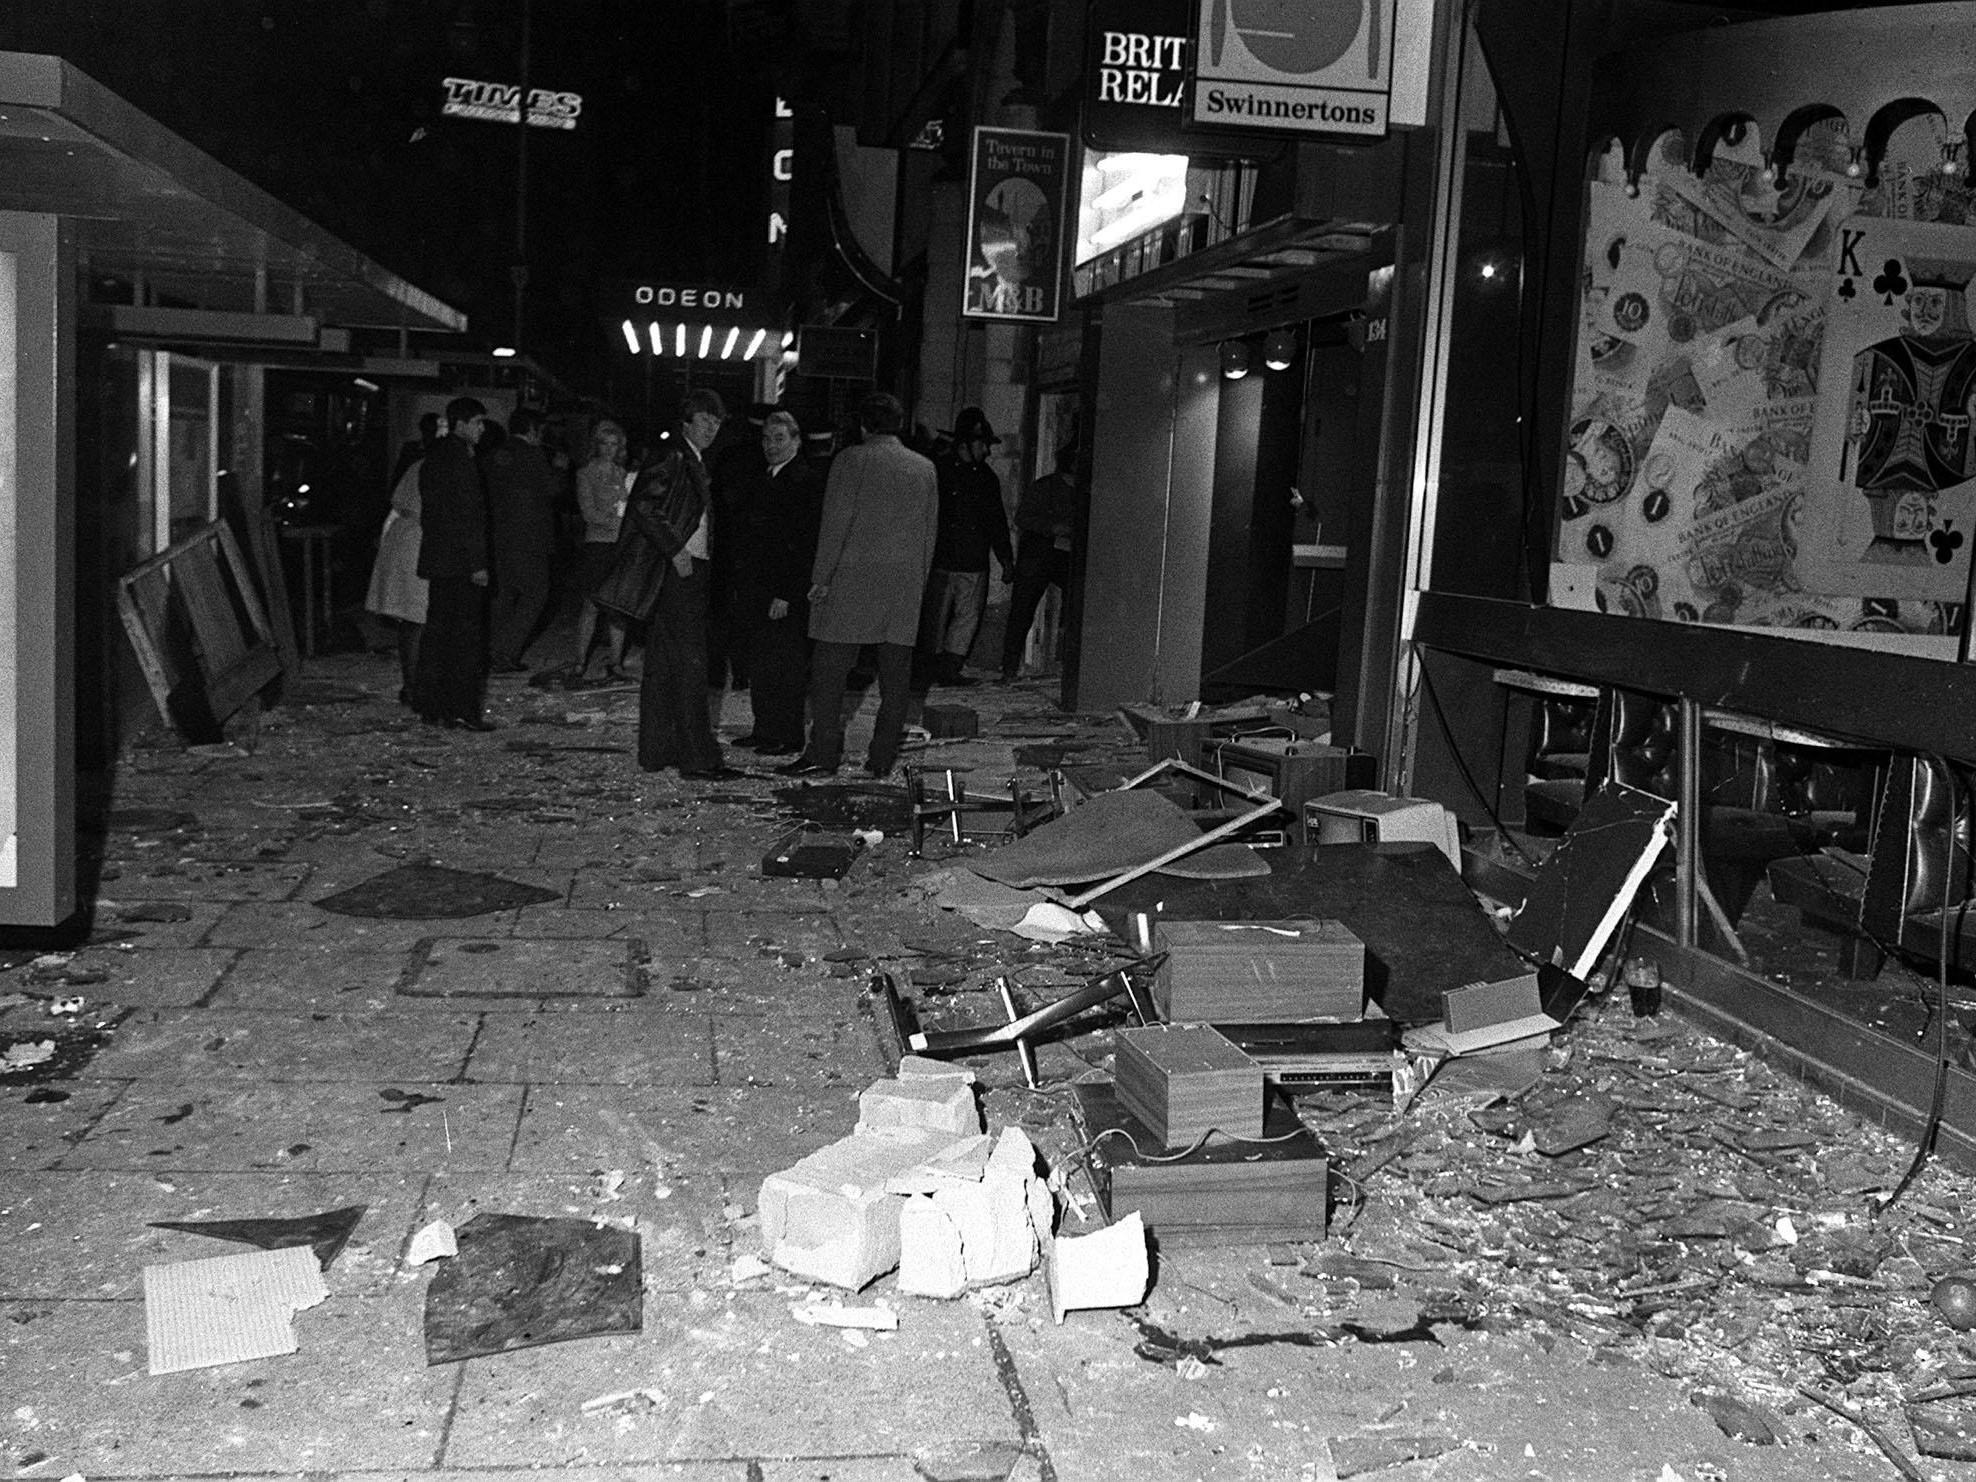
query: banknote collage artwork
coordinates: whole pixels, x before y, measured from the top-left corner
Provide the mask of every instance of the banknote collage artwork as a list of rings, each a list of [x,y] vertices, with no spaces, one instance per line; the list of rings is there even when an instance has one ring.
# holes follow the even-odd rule
[[[1976,274],[1976,217],[1959,132],[1931,109],[1901,122],[1876,163],[1838,117],[1813,125],[1779,171],[1753,124],[1727,126],[1700,174],[1692,168],[1693,142],[1671,131],[1655,142],[1648,167],[1631,181],[1618,144],[1597,161],[1590,184],[1581,317],[1552,581],[1553,603],[1663,620],[1856,632],[1864,642],[1953,653],[1976,534],[1976,334],[1967,297]]]

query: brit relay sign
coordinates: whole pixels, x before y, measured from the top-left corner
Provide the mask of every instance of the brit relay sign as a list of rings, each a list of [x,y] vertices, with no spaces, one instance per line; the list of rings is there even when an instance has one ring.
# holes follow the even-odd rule
[[[963,304],[965,318],[1053,323],[1059,316],[1070,147],[1068,135],[981,127],[974,130],[969,189],[968,253]]]

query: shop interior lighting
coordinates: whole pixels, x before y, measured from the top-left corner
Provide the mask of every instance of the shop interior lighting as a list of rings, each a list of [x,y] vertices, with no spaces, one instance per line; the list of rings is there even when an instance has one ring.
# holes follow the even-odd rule
[[[697,357],[701,359],[707,358],[711,349],[713,333],[713,326],[710,324],[703,327],[700,338],[697,353]]]
[[[648,323],[648,339],[652,352],[655,356],[664,354],[664,339],[662,326],[655,320]]]
[[[719,357],[724,361],[730,358],[738,341],[740,333],[740,326],[732,326],[729,330],[723,342]]]
[[[683,322],[676,327],[675,353],[682,358],[686,355],[686,343],[687,327]]]
[[[1297,347],[1296,337],[1293,331],[1286,329],[1278,329],[1270,333],[1265,340],[1263,353],[1265,365],[1270,369],[1280,371],[1288,368],[1295,358]]]
[[[492,348],[491,355],[495,358],[514,358],[518,353],[516,349],[510,346],[500,345]]]
[[[754,331],[742,358],[751,360],[755,357],[767,336],[768,331],[764,327]]]
[[[626,342],[628,351],[633,354],[637,354],[640,348],[637,331],[631,320],[627,319],[621,322],[621,331]]]
[[[1223,377],[1230,380],[1238,380],[1246,377],[1251,367],[1251,357],[1248,345],[1240,340],[1229,340],[1221,343],[1219,352],[1221,369]]]

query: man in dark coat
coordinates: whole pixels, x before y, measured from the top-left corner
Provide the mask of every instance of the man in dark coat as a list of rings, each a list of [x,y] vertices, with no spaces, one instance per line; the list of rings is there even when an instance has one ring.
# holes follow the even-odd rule
[[[973,645],[986,603],[990,553],[997,557],[1004,582],[1010,579],[1014,562],[1000,482],[986,461],[997,437],[980,407],[963,408],[953,431],[954,455],[939,465],[939,535],[920,625],[919,648],[932,664],[931,680],[948,684],[967,684],[961,671]]]
[[[487,660],[487,590],[489,582],[489,549],[484,486],[474,451],[485,429],[485,406],[473,397],[458,397],[447,405],[448,433],[434,444],[421,466],[422,535],[417,572],[429,582],[427,616],[411,698],[415,709],[426,721],[456,729],[483,731],[495,729],[482,713]]]
[[[649,623],[640,689],[638,761],[646,772],[672,767],[686,780],[715,780],[741,775],[726,767],[712,728],[708,690],[708,660],[710,487],[702,452],[713,443],[725,418],[724,403],[716,392],[699,387],[686,394],[678,433],[662,442],[633,485],[624,520],[671,559]]]
[[[481,460],[491,527],[494,581],[491,608],[491,661],[496,672],[525,670],[521,658],[547,605],[555,532],[556,474],[542,448],[543,418],[525,407],[516,411],[508,424],[509,437]]]
[[[767,414],[761,437],[763,462],[749,473],[736,501],[747,521],[736,534],[739,577],[736,618],[750,631],[753,731],[734,742],[764,755],[794,755],[804,745],[804,711],[810,649],[808,592],[821,519],[822,483],[814,468],[803,458],[800,426],[791,412],[776,410]]]

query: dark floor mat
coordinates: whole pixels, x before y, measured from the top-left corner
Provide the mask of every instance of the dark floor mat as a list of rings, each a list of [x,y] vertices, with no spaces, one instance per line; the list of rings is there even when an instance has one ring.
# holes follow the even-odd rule
[[[908,831],[912,820],[912,809],[903,787],[873,782],[865,785],[826,783],[775,788],[773,796],[785,810],[806,821],[826,827],[876,828],[888,834]]]
[[[199,1221],[151,1221],[150,1227],[198,1234],[247,1244],[267,1251],[305,1245],[311,1246],[322,1270],[327,1272],[368,1209],[362,1204],[305,1216],[226,1219]]]
[[[404,865],[316,901],[318,907],[344,915],[390,919],[461,918],[559,900],[560,893],[482,873],[459,871],[435,865]]]
[[[486,1213],[476,1215],[456,1232],[458,1254],[442,1262],[426,1292],[425,1331],[428,1364],[440,1364],[584,1337],[638,1333],[642,1327],[642,1274],[639,1237],[633,1232],[577,1219],[550,1219]]]

